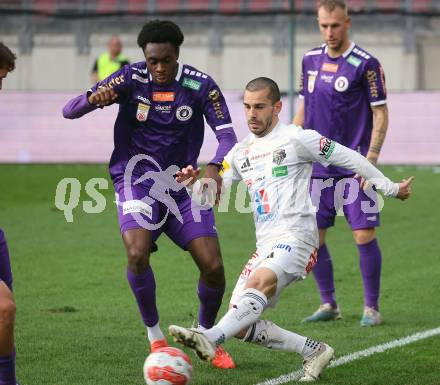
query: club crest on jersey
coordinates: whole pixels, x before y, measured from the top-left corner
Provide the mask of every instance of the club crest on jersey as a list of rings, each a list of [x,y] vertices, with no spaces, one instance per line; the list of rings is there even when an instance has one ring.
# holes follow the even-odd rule
[[[343,92],[347,90],[349,86],[349,82],[347,78],[344,76],[339,76],[335,81],[334,86],[337,92]]]
[[[150,106],[146,104],[140,103],[138,103],[138,106],[136,116],[137,120],[141,122],[145,122],[147,120],[149,111],[150,110]]]
[[[309,93],[313,93],[314,90],[317,73],[316,71],[312,71],[314,72],[312,73],[309,72],[308,79],[308,91]]]
[[[186,121],[190,119],[192,117],[193,113],[193,111],[191,107],[189,106],[184,105],[184,106],[179,107],[176,112],[176,116],[178,120],[182,121]]]
[[[273,152],[273,163],[275,163],[278,165],[279,165],[283,162],[286,157],[286,151],[283,149],[278,149]]]

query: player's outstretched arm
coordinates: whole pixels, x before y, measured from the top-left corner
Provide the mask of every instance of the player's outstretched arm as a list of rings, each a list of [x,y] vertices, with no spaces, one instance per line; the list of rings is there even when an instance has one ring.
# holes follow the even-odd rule
[[[400,183],[394,183],[364,157],[361,154],[338,143],[322,136],[314,130],[300,130],[297,135],[298,143],[302,150],[303,157],[310,161],[317,161],[325,166],[332,165],[342,167],[352,171],[373,184],[387,196],[394,197],[404,200],[410,197],[413,177],[408,178]]]
[[[115,102],[120,104],[125,103],[128,99],[132,89],[131,82],[131,71],[130,66],[125,66],[120,70],[111,75],[107,78],[94,85],[89,91],[70,100],[63,108],[63,116],[68,119],[76,119],[98,108],[102,108]]]
[[[94,92],[89,92],[85,94],[79,96],[71,100],[64,106],[63,110],[63,114],[64,118],[71,119],[75,119],[80,117],[100,107],[106,106],[113,103],[117,99],[118,95],[116,93],[112,88],[106,87],[100,87]]]

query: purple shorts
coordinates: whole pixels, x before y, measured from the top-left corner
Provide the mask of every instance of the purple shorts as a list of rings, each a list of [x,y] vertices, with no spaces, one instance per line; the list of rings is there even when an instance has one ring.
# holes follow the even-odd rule
[[[317,178],[312,178],[310,188],[313,205],[318,208],[316,215],[317,223],[319,229],[325,229],[334,226],[335,221],[335,217],[340,208],[342,208],[344,215],[352,229],[354,230],[378,227],[380,225],[379,204],[378,196],[374,188],[369,187],[365,192],[359,185],[360,180],[352,177],[346,177],[344,178],[331,178],[327,179]]]
[[[8,287],[12,290],[12,274],[9,256],[9,253],[4,233],[0,228],[0,281],[4,281]]]
[[[135,186],[131,185],[131,197],[129,191],[125,191],[123,183],[118,183],[114,185],[116,196],[116,200],[118,208],[118,217],[121,234],[130,229],[135,229],[144,228],[152,232],[153,247],[152,252],[157,249],[155,242],[163,232],[175,243],[180,247],[185,250],[190,242],[194,239],[207,236],[212,237],[217,237],[214,214],[212,209],[204,209],[196,207],[189,196],[185,191],[181,191],[177,194],[165,194],[160,200],[152,198],[150,193],[151,187],[147,184],[139,184]]]

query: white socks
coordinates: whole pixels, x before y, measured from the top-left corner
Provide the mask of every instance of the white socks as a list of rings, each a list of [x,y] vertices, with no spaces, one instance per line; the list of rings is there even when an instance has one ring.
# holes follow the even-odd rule
[[[246,289],[237,304],[226,313],[216,326],[203,332],[204,335],[213,343],[217,345],[221,344],[226,340],[238,334],[240,331],[245,330],[259,319],[263,311],[267,304],[267,298],[263,293],[255,289]]]
[[[272,349],[274,349],[302,354],[307,338],[297,334],[281,328],[272,322],[264,320],[260,320],[249,328],[247,333],[243,340],[246,342],[252,342],[266,347]]]
[[[160,328],[159,323],[157,323],[157,324],[151,327],[148,327],[147,325],[148,340],[151,342],[156,340],[160,340],[165,338],[165,337]]]
[[[281,328],[272,322],[264,320],[260,320],[250,326],[243,341],[253,343],[264,346],[270,349],[275,349],[283,351],[294,352],[301,354],[306,359],[319,349],[320,343],[287,330]]]

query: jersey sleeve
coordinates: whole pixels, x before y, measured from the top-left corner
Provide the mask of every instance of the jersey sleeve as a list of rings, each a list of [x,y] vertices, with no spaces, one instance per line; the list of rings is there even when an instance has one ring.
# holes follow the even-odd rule
[[[304,70],[305,65],[305,61],[303,57],[300,76],[299,87],[299,95],[300,99],[303,99],[304,97],[304,76],[305,68]]]
[[[236,149],[236,144],[228,153],[224,158],[222,164],[221,170],[219,172],[223,179],[223,184],[225,188],[229,188],[232,184],[233,181],[238,181],[242,179],[238,171],[235,166],[234,158]]]
[[[301,160],[308,161],[316,161],[325,166],[332,165],[342,167],[352,171],[361,176],[373,184],[387,196],[396,196],[399,190],[399,185],[392,182],[389,178],[385,177],[383,173],[370,163],[367,159],[357,152],[344,146],[321,135],[317,132],[313,130],[301,130],[297,135],[297,153]]]
[[[365,66],[362,80],[364,88],[367,92],[367,98],[371,106],[376,106],[386,104],[387,100],[386,86],[385,79],[385,75],[383,69],[381,65],[377,59],[372,57],[367,62]]]
[[[220,166],[225,156],[237,142],[237,138],[233,128],[233,126],[229,111],[224,97],[217,84],[210,78],[206,86],[204,94],[203,107],[203,111],[206,121],[213,131],[219,144],[215,156],[209,163],[214,163]]]
[[[123,104],[128,100],[131,90],[131,71],[130,66],[124,66],[124,67],[103,80],[99,82],[92,87],[85,93],[74,98],[67,102],[63,109],[63,116],[68,119],[76,119],[98,108],[102,108],[105,106],[93,105],[88,102],[88,96],[102,87],[107,87],[113,89],[118,96],[114,103]]]

